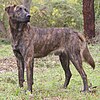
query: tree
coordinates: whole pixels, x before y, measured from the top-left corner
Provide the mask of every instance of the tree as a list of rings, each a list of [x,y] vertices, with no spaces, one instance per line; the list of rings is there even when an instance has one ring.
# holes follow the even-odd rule
[[[23,0],[23,4],[30,12],[30,8],[32,0]]]
[[[91,39],[93,37],[95,37],[95,19],[94,6],[94,0],[83,0],[83,11],[84,25],[84,32],[86,36],[87,37]]]

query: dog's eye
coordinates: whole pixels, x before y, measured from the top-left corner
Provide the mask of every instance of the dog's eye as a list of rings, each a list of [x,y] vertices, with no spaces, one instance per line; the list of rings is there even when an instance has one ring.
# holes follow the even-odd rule
[[[22,10],[22,8],[19,8],[19,10]]]
[[[27,12],[29,11],[25,8],[24,10]]]

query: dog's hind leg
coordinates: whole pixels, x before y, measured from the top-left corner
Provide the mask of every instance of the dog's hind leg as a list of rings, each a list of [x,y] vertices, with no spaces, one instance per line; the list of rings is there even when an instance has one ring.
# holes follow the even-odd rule
[[[20,87],[23,87],[24,77],[24,60],[21,54],[19,53],[21,52],[19,52],[15,50],[14,49],[14,53],[17,59],[18,72],[19,84]]]
[[[65,82],[63,87],[66,88],[68,85],[70,81],[71,76],[72,76],[69,66],[69,58],[67,54],[63,53],[62,52],[59,56],[60,61],[62,66],[65,73]]]
[[[81,76],[83,81],[84,89],[81,91],[85,92],[83,91],[89,91],[87,79],[87,76],[83,68],[82,67],[82,61],[80,53],[80,51],[76,50],[74,51],[73,49],[71,53],[71,49],[69,55],[70,55],[70,59],[75,67],[76,67],[77,70]]]

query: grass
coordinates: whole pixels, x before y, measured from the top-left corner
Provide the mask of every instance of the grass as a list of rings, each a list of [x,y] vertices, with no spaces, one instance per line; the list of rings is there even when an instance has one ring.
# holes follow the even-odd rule
[[[95,61],[96,65],[96,69],[95,70],[91,70],[93,69],[85,63],[83,63],[84,68],[87,74],[88,78],[89,85],[92,83],[93,86],[97,86],[98,87],[94,90],[97,92],[93,93],[80,93],[80,91],[82,87],[83,86],[82,81],[80,76],[72,64],[71,66],[71,70],[73,75],[70,83],[67,89],[63,89],[62,86],[64,82],[64,73],[62,68],[61,67],[57,57],[55,57],[51,55],[45,58],[40,59],[36,59],[34,73],[34,78],[33,93],[33,97],[29,96],[28,94],[26,95],[24,91],[27,87],[26,82],[24,84],[24,88],[20,89],[18,85],[17,69],[16,68],[14,72],[6,72],[0,73],[0,100],[98,100],[100,99],[100,48],[99,44],[95,44],[97,45],[89,45],[90,50]],[[13,55],[11,48],[11,47],[9,44],[0,42],[0,58],[2,59],[9,56],[12,57]],[[34,96],[34,99],[33,98]]]
[[[2,41],[0,38],[0,58],[3,58],[8,57],[13,55],[10,43],[2,39]]]

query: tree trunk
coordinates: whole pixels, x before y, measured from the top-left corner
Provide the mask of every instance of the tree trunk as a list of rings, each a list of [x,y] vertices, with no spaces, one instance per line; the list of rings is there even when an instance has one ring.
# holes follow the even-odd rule
[[[92,39],[90,38],[95,37],[95,19],[94,6],[94,0],[83,0],[83,11],[84,25],[84,34],[85,34],[87,38]]]
[[[30,10],[30,8],[32,0],[23,0],[23,4],[28,10],[29,12]]]

